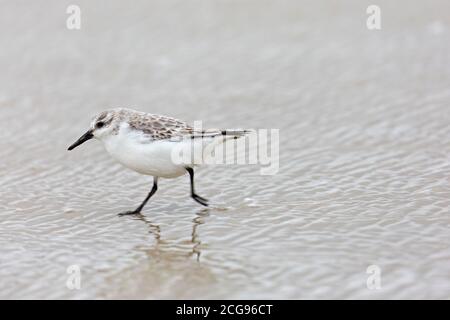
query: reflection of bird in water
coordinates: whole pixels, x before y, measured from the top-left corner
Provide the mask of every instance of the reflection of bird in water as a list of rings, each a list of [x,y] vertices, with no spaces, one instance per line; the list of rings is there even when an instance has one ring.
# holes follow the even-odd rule
[[[191,242],[194,244],[192,250],[192,255],[196,255],[197,257],[196,261],[197,260],[199,263],[200,259],[201,252],[200,248],[201,242],[198,236],[197,231],[198,226],[205,223],[205,217],[209,216],[209,209],[203,209],[195,214],[198,216],[196,217],[192,220],[193,222],[193,227],[191,235]]]
[[[205,219],[209,214],[209,209],[203,209],[196,213],[196,217],[192,221],[193,223],[191,235],[191,240],[188,242],[193,245],[191,250],[187,256],[196,256],[196,260],[200,263],[201,247],[201,241],[198,235],[198,227],[205,223]],[[149,229],[149,233],[154,237],[155,241],[155,245],[152,251],[152,257],[156,253],[158,256],[165,250],[161,250],[161,246],[165,247],[170,249],[168,242],[161,239],[161,229],[159,225],[152,222],[145,216],[141,214],[136,214],[131,217],[135,220],[139,220],[143,222],[147,225]]]
[[[144,222],[149,228],[149,233],[153,235],[155,239],[156,243],[156,247],[157,246],[160,244],[161,234],[161,229],[159,225],[153,223],[140,213],[133,216],[134,221],[135,220],[140,220]]]

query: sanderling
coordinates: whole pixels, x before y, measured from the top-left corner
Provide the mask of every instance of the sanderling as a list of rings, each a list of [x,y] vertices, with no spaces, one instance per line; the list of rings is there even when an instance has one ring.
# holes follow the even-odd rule
[[[119,214],[138,214],[157,190],[158,178],[175,178],[188,173],[190,177],[191,198],[202,205],[208,206],[208,200],[196,194],[194,187],[194,171],[195,159],[191,158],[190,162],[178,163],[172,160],[174,151],[182,146],[190,147],[193,143],[202,148],[208,145],[221,143],[230,138],[236,139],[247,134],[249,130],[234,129],[228,130],[209,129],[200,131],[190,126],[186,122],[165,116],[146,113],[124,108],[118,108],[102,112],[93,118],[89,130],[67,149],[71,150],[88,140],[94,138],[101,140],[109,154],[121,164],[141,174],[153,176],[153,187],[145,199],[135,210]]]

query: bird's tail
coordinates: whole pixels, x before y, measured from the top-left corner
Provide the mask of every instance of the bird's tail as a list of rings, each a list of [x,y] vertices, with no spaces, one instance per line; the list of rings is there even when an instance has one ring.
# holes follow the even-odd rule
[[[205,158],[211,159],[211,153],[215,147],[230,140],[241,138],[255,131],[254,130],[244,129],[207,129],[205,130],[193,130],[190,135],[186,137],[186,142],[183,146],[183,152],[185,155],[189,155],[186,160],[191,164],[197,165],[198,164],[206,163]]]
[[[193,131],[190,137],[194,139],[203,138],[224,138],[224,140],[231,139],[236,139],[244,136],[250,133],[254,130],[244,129],[206,129],[208,130],[197,131]]]
[[[237,139],[246,135],[252,132],[252,130],[246,129],[224,129],[226,130],[221,130],[221,135],[225,137],[226,138],[230,138]]]

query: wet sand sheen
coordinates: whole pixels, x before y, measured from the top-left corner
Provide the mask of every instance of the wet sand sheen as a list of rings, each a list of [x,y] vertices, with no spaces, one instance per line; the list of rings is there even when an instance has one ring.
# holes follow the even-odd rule
[[[1,161],[0,166],[0,298],[370,298],[450,298],[449,168],[450,30],[449,4],[445,1],[379,3],[384,18],[382,30],[373,33],[365,28],[365,8],[356,0],[330,6],[327,2],[271,1],[169,3],[165,1],[137,2],[132,8],[119,1],[78,3],[86,17],[79,32],[65,29],[65,9],[51,0],[46,8],[29,3],[25,9],[10,1],[0,13],[0,68]],[[106,155],[100,143],[91,140],[69,155],[66,149],[88,126],[90,117],[104,109],[121,106],[172,116],[189,121],[203,120],[206,127],[280,128],[280,170],[275,176],[261,176],[258,166],[205,167],[196,172],[196,190],[219,207],[205,210],[190,199],[188,175],[174,180],[161,180],[158,192],[140,217],[117,217],[117,213],[136,207],[152,186],[151,177],[144,177],[122,168]],[[378,265],[382,272],[382,290],[369,290],[366,285],[369,265]],[[69,290],[66,286],[68,266],[79,265],[82,273],[81,290]]]

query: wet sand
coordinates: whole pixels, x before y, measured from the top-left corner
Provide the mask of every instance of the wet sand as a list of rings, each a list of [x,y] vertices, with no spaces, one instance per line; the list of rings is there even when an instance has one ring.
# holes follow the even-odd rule
[[[337,298],[341,299],[450,298],[450,178],[450,3],[446,1],[377,1],[382,10],[382,30],[367,31],[365,10],[370,3],[358,1],[257,1],[136,1],[128,5],[121,1],[77,1],[82,11],[82,30],[66,30],[66,9],[70,1],[23,2],[4,1],[0,13],[0,151],[0,298],[82,299],[87,298],[263,298],[272,299]],[[277,175],[262,176],[258,166],[205,167],[197,171],[197,191],[216,205],[206,211],[188,197],[188,177],[161,181],[158,192],[140,217],[118,217],[116,213],[136,207],[151,187],[151,177],[141,176],[114,163],[98,141],[91,141],[69,153],[65,150],[89,125],[90,117],[101,110],[120,106],[164,114],[191,121],[203,120],[206,127],[280,128],[280,167]],[[366,286],[369,265],[378,265],[381,271],[381,290],[371,290]],[[81,266],[81,290],[67,289],[68,266]]]

